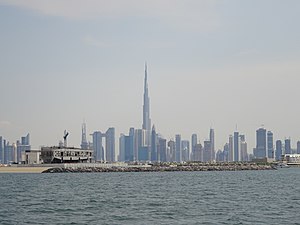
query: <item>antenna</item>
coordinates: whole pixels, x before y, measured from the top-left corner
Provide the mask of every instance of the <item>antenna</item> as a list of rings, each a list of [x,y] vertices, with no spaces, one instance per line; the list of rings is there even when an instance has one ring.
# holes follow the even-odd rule
[[[64,147],[67,147],[67,138],[69,134],[69,131],[68,133],[65,129],[63,138],[64,140]]]

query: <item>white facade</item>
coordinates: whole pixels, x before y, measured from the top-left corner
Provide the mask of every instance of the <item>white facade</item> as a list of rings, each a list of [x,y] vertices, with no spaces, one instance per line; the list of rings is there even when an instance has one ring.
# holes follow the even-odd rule
[[[24,157],[25,164],[38,164],[42,163],[40,161],[41,151],[39,150],[29,150],[31,151],[27,151],[22,155],[22,159]]]
[[[287,162],[289,164],[296,164],[300,165],[300,154],[286,154],[285,153],[284,158]]]

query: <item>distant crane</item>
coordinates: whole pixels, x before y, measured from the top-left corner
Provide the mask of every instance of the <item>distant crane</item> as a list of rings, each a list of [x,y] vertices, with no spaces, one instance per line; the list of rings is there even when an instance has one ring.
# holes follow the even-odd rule
[[[67,138],[69,134],[69,131],[68,133],[65,129],[63,138],[64,140],[64,147],[67,147]]]

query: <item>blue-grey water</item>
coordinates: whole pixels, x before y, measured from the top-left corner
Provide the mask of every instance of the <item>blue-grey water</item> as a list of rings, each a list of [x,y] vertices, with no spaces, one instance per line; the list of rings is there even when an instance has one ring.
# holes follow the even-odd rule
[[[134,224],[266,224],[300,224],[300,168],[290,168],[273,171],[248,171],[226,172],[192,172],[138,173],[89,173],[67,174],[0,174],[0,224]]]

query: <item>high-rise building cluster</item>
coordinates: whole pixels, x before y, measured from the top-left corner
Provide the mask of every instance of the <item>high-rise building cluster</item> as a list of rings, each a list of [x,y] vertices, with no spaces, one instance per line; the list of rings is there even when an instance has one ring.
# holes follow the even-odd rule
[[[93,142],[88,144],[88,148],[81,148],[85,149],[92,149],[94,152],[94,157],[95,161],[100,162],[108,161],[109,162],[114,162],[115,160],[115,128],[110,128],[104,133],[100,132],[102,131],[97,131],[93,132],[92,137]],[[105,140],[105,148],[103,145],[103,137]]]
[[[245,135],[241,133],[236,129],[228,138],[228,142],[224,144],[223,149],[216,149],[215,140],[215,130],[211,128],[208,134],[208,138],[201,143],[196,133],[191,135],[191,141],[184,139],[180,134],[176,134],[174,139],[168,140],[163,137],[157,130],[154,124],[151,123],[150,112],[150,102],[148,86],[148,77],[147,64],[145,64],[143,106],[143,118],[141,128],[130,127],[128,134],[120,134],[119,141],[119,155],[116,154],[116,148],[115,127],[108,128],[106,132],[95,131],[91,134],[92,138],[92,143],[88,141],[85,121],[82,126],[81,149],[93,150],[93,157],[95,162],[113,162],[117,161],[126,162],[132,161],[149,162],[184,162],[188,161],[209,162],[231,162],[248,161],[256,159],[280,160],[284,154],[291,154],[295,153],[300,154],[300,141],[297,142],[297,148],[292,150],[290,137],[284,140],[278,140],[274,143],[273,132],[266,130],[263,126],[256,130],[256,146],[253,150],[253,154],[248,154],[248,147]],[[12,144],[0,137],[0,159],[1,163],[9,163],[14,162],[19,163],[24,161],[23,153],[30,150],[29,134],[18,141]],[[63,142],[59,145],[63,146]]]
[[[30,135],[28,134],[25,136],[21,137],[21,140],[17,140],[15,143],[11,143],[3,138],[4,137],[0,136],[0,161],[2,164],[19,163],[20,163],[26,160],[24,159],[25,155],[24,152],[32,150],[31,149],[30,140]]]
[[[298,142],[296,151],[291,150],[289,139],[285,140],[284,147],[284,152],[281,141],[277,141],[274,149],[273,137],[273,133],[263,128],[259,128],[256,132],[256,147],[253,151],[253,154],[248,154],[248,147],[245,135],[240,133],[237,129],[229,137],[223,148],[217,150],[215,146],[215,132],[212,127],[209,131],[209,137],[202,144],[199,140],[197,134],[192,134],[191,141],[182,138],[181,134],[176,134],[174,139],[168,140],[158,133],[155,125],[151,124],[150,111],[150,102],[148,86],[148,76],[147,65],[145,65],[144,89],[143,102],[143,120],[141,128],[130,127],[128,134],[121,134],[119,138],[119,154],[116,159],[114,155],[115,147],[113,143],[114,139],[114,131],[109,131],[114,128],[111,128],[104,134],[97,132],[93,132],[93,143],[89,143],[94,152],[95,161],[140,161],[163,162],[177,162],[190,161],[211,162],[215,161],[222,162],[230,162],[249,161],[253,159],[275,159],[279,160],[284,153],[300,153],[300,142]],[[102,145],[102,137],[106,138],[105,151]],[[88,146],[86,139],[83,134],[82,143],[86,143],[85,146]],[[86,128],[84,124],[83,130]]]
[[[253,149],[253,157],[256,158],[263,158],[279,160],[281,159],[282,155],[287,154],[300,154],[300,141],[297,142],[297,147],[296,149],[292,149],[291,144],[291,139],[289,138],[285,138],[284,142],[281,140],[277,140],[274,147],[274,143],[273,132],[271,131],[267,131],[265,128],[261,127],[256,132],[256,148]]]
[[[237,131],[234,131],[233,135],[229,135],[228,142],[224,145],[223,150],[224,151],[220,150],[217,152],[217,161],[235,162],[242,161],[249,161],[249,156],[247,146],[246,138],[244,134],[240,134],[240,132],[236,130]]]

